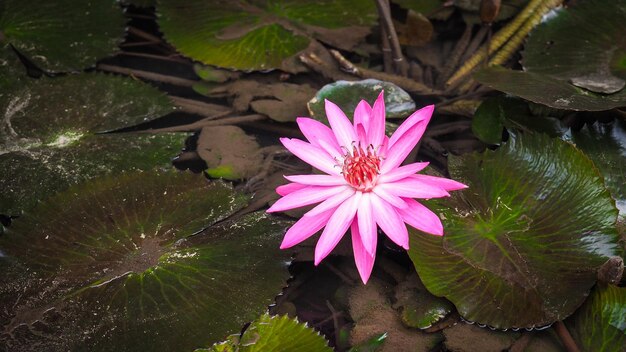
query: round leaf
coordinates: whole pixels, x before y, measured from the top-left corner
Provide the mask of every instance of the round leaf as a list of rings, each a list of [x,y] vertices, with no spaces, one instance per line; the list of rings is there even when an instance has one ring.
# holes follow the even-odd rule
[[[15,282],[6,277],[0,279],[2,307],[8,307],[0,313],[6,333],[0,336],[0,346],[10,346],[12,350],[33,350],[60,351],[83,349],[94,351],[129,350],[157,351],[188,350],[216,342],[265,310],[288,278],[288,254],[278,249],[284,229],[290,224],[274,220],[259,212],[229,222],[219,222],[244,206],[247,199],[222,182],[208,182],[202,175],[176,172],[134,172],[115,177],[101,178],[72,188],[51,198],[17,220],[0,239],[0,250],[5,254],[1,261],[12,261],[26,268],[24,277]]]
[[[311,117],[328,124],[325,111],[325,104],[324,100],[327,99],[338,105],[350,119],[351,118],[357,105],[361,100],[365,100],[372,106],[382,89],[385,91],[384,97],[387,118],[403,118],[407,117],[416,110],[415,103],[408,93],[393,83],[381,81],[373,79],[367,79],[360,81],[338,81],[324,86],[317,93],[307,104]]]
[[[266,313],[258,319],[251,323],[241,336],[231,336],[228,340],[214,346],[210,349],[203,351],[212,352],[225,352],[229,351],[250,352],[277,351],[326,352],[332,351],[324,337],[308,326],[286,316],[271,316]],[[204,350],[195,350],[199,352]]]
[[[203,0],[158,0],[159,24],[167,40],[183,54],[203,63],[223,67],[244,70],[264,70],[276,68],[288,68],[283,62],[308,47],[313,37],[347,49],[362,40],[369,31],[368,27],[375,24],[376,14],[374,3],[369,1],[351,0],[332,1],[294,0],[283,1],[279,4],[271,1],[208,2]]]
[[[574,337],[583,351],[623,352],[626,345],[626,288],[622,288],[610,285],[596,287],[589,298],[573,317],[567,320],[567,324]]]
[[[118,2],[111,0],[93,1],[73,0],[51,1],[34,1],[4,0],[0,9],[0,44],[10,43],[27,56],[36,64],[45,70],[58,71],[78,70],[94,64],[99,59],[108,56],[116,50],[124,35],[126,21]]]
[[[434,204],[444,223],[445,235],[441,237],[412,232],[409,254],[425,286],[434,294],[449,299],[465,319],[499,328],[529,328],[543,326],[569,316],[583,301],[596,280],[596,271],[608,258],[619,254],[618,237],[616,227],[617,211],[612,200],[592,162],[577,149],[565,142],[542,135],[527,134],[515,137],[495,152],[467,155],[451,163],[450,170],[452,177],[469,186],[466,190],[453,193],[452,197]]]
[[[184,135],[93,135],[95,131],[108,130],[147,121],[172,111],[173,106],[165,95],[149,85],[125,78],[100,74],[84,74],[36,80],[25,78],[14,68],[12,77],[0,83],[0,110],[5,111],[4,122],[0,127],[0,166],[4,171],[0,176],[0,187],[4,188],[0,195],[0,213],[16,214],[55,192],[94,176],[122,170],[147,169],[167,164],[183,144]]]
[[[566,10],[562,10],[536,27],[531,34],[522,55],[524,71],[515,71],[498,68],[490,68],[476,73],[475,78],[482,83],[510,94],[519,96],[525,99],[557,108],[573,110],[606,110],[616,107],[626,106],[626,90],[623,89],[626,77],[626,43],[623,39],[623,34],[626,30],[626,0],[619,0],[608,2],[597,0],[580,1]]]

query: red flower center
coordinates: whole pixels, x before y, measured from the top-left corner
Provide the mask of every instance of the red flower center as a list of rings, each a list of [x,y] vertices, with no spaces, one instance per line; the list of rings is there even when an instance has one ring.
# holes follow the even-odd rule
[[[368,146],[365,150],[359,145],[353,145],[353,149],[352,153],[347,153],[344,158],[342,169],[342,173],[345,179],[351,186],[360,191],[370,191],[374,186],[379,174],[380,164],[381,159],[376,154],[372,146]]]

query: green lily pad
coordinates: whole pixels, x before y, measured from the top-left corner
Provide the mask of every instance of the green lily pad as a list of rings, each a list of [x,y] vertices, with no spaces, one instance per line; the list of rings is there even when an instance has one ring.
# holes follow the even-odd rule
[[[597,122],[591,125],[586,125],[578,131],[572,131],[564,127],[556,117],[539,115],[535,116],[531,112],[527,103],[519,99],[507,97],[486,99],[476,113],[472,122],[472,130],[478,138],[488,143],[496,144],[500,141],[495,135],[501,135],[502,128],[506,127],[512,134],[518,131],[545,133],[553,137],[558,137],[572,142],[592,160],[604,177],[605,184],[616,201],[616,205],[622,216],[626,216],[626,122],[619,120],[607,124]]]
[[[626,288],[622,288],[610,285],[596,287],[590,297],[574,316],[566,321],[570,331],[577,342],[579,347],[584,351],[619,352],[623,352],[626,345]]]
[[[202,175],[178,172],[139,171],[90,181],[55,195],[18,219],[0,239],[3,260],[25,267],[25,278],[14,281],[0,279],[2,310],[0,344],[13,351],[31,350],[62,351],[82,349],[93,351],[129,350],[154,351],[189,350],[219,341],[229,333],[238,331],[242,324],[266,310],[289,276],[288,270],[289,254],[278,249],[282,235],[289,223],[276,220],[262,213],[254,213],[238,219],[224,222],[225,218],[245,206],[247,198],[234,192],[228,184],[207,181]]]
[[[236,352],[292,351],[313,352],[331,352],[332,350],[328,345],[326,339],[314,330],[306,325],[286,316],[271,316],[266,313],[256,320],[240,335],[231,335],[228,340],[213,346],[209,349],[196,350],[196,352],[206,351],[207,352]]]
[[[351,347],[347,352],[374,352],[379,350],[386,340],[388,335],[386,332],[381,334],[375,334],[369,339],[356,345]]]
[[[364,38],[369,32],[369,27],[376,23],[377,13],[373,1],[345,0],[335,1],[291,0],[278,3],[271,1],[210,2],[200,0],[185,1],[175,0],[159,0],[157,8],[160,14],[158,21],[165,38],[181,53],[206,64],[243,70],[264,70],[278,68],[289,70],[285,60],[306,49],[314,38],[343,49],[350,49]]]
[[[596,280],[597,271],[607,259],[620,253],[616,228],[617,210],[596,168],[584,154],[566,142],[539,134],[527,134],[513,137],[495,152],[477,153],[451,160],[450,171],[453,178],[469,186],[466,190],[453,193],[452,197],[431,204],[444,223],[445,236],[437,237],[412,231],[409,254],[424,284],[432,294],[448,298],[465,319],[498,328],[526,328],[541,327],[568,316],[581,305]]]
[[[487,99],[478,107],[472,120],[472,131],[477,138],[486,143],[493,144],[499,144],[502,140],[502,132],[504,128],[513,131],[535,131],[547,134],[554,137],[562,135],[565,131],[558,119],[545,116],[534,116],[527,102],[520,99],[509,97],[496,97]]]
[[[52,1],[32,1],[4,0],[0,8],[0,44],[11,44],[28,57],[41,68],[52,71],[65,71],[78,70],[94,64],[97,60],[110,55],[116,50],[124,35],[126,23],[122,10],[116,1],[92,1],[74,0]]]
[[[599,111],[619,107],[626,106],[626,92],[623,88],[626,83],[626,43],[623,39],[623,34],[626,30],[626,22],[622,21],[626,14],[626,0],[619,0],[608,2],[598,0],[580,1],[566,10],[561,10],[553,17],[537,26],[532,32],[522,54],[524,71],[516,71],[495,67],[485,69],[476,73],[474,77],[482,83],[495,89],[535,102],[562,109]]]
[[[408,93],[393,83],[381,81],[373,79],[368,79],[360,81],[339,81],[326,85],[319,90],[313,99],[308,102],[307,105],[311,117],[327,124],[328,122],[326,117],[324,100],[327,99],[338,105],[351,120],[356,107],[361,100],[365,100],[372,106],[382,90],[386,91],[384,95],[386,112],[386,117],[391,119],[407,117],[417,109],[415,103]]]
[[[0,213],[15,214],[34,205],[37,201],[80,181],[111,172],[139,169],[150,169],[158,165],[166,165],[182,146],[185,135],[162,134],[158,135],[140,134],[93,135],[95,131],[107,130],[148,121],[172,111],[173,106],[165,95],[149,85],[125,78],[100,74],[82,74],[50,79],[31,80],[16,73],[18,84],[11,80],[0,82],[0,111],[4,111],[0,129],[0,166],[4,171],[0,177],[0,187],[4,188],[0,195]]]
[[[603,175],[606,186],[615,200],[621,215],[626,217],[626,122],[617,120],[610,124],[596,123],[592,125],[587,125],[580,130],[564,136],[564,138],[570,138],[584,153],[590,157]]]

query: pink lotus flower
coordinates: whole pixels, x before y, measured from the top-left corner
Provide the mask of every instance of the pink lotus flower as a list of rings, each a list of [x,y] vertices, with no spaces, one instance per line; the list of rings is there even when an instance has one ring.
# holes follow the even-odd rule
[[[406,249],[410,248],[406,223],[424,232],[439,236],[443,236],[443,227],[437,215],[413,198],[435,198],[449,196],[448,191],[466,188],[464,184],[445,178],[416,174],[427,166],[427,161],[400,166],[421,138],[432,115],[435,106],[427,106],[413,113],[395,132],[389,139],[385,134],[385,107],[382,91],[372,107],[363,99],[354,111],[354,124],[350,121],[338,106],[326,99],[325,110],[331,128],[313,119],[301,117],[296,121],[309,143],[297,139],[281,138],[282,144],[296,156],[326,174],[299,175],[285,176],[291,183],[278,187],[276,191],[283,197],[269,208],[267,212],[277,212],[319,203],[294,224],[286,233],[281,245],[282,249],[291,247],[303,241],[324,228],[315,249],[315,265],[319,264],[335,247],[347,230],[351,228],[352,240],[355,262],[363,283],[367,283],[374,264],[377,242],[377,225],[393,242]]]

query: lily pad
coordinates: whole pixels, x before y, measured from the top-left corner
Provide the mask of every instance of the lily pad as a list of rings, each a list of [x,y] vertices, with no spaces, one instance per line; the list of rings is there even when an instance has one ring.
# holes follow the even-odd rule
[[[495,89],[535,102],[562,109],[599,111],[619,107],[626,106],[626,92],[623,88],[626,77],[626,43],[623,39],[623,34],[626,30],[626,22],[622,21],[626,14],[626,0],[619,0],[608,2],[597,0],[580,1],[566,10],[562,10],[536,27],[531,34],[525,46],[522,63],[525,71],[516,71],[495,67],[485,69],[476,73],[474,77],[482,83]]]
[[[144,122],[172,111],[173,107],[165,95],[151,86],[125,78],[100,74],[84,74],[34,80],[23,78],[16,74],[19,83],[10,80],[0,86],[0,110],[3,114],[0,129],[0,166],[4,171],[0,177],[0,186],[4,190],[0,194],[0,213],[16,214],[57,191],[94,176],[116,171],[140,169],[150,169],[155,166],[168,164],[171,158],[183,144],[185,134],[139,135],[94,135],[95,132]]]
[[[578,310],[574,316],[566,321],[569,329],[583,351],[623,352],[626,345],[626,288],[622,288],[610,285],[596,287],[592,294],[582,307]]]
[[[569,143],[540,134],[526,134],[513,137],[495,152],[473,153],[450,161],[450,171],[452,178],[469,185],[468,189],[455,193],[449,198],[431,205],[444,221],[445,236],[439,238],[412,231],[409,254],[424,284],[432,294],[448,298],[465,319],[498,328],[532,328],[544,326],[571,315],[582,303],[596,280],[597,270],[611,257],[621,254],[616,227],[617,211],[598,171],[587,157]]]
[[[11,44],[28,57],[41,68],[52,71],[65,71],[78,70],[94,64],[97,60],[108,56],[116,50],[124,35],[126,20],[118,2],[114,1],[93,1],[73,0],[51,1],[34,1],[4,0],[0,9],[0,44]]]
[[[284,61],[310,46],[311,39],[317,39],[343,49],[351,49],[362,40],[370,31],[369,27],[376,23],[377,13],[373,1],[345,0],[335,1],[291,0],[278,3],[271,1],[236,1],[209,2],[202,0],[181,1],[177,0],[159,0],[157,8],[160,16],[158,21],[166,39],[183,54],[206,64],[243,70],[263,70],[280,68],[289,70]]]
[[[499,144],[502,140],[502,133],[504,128],[513,131],[536,131],[541,133],[545,133],[553,137],[560,136],[565,132],[558,119],[545,116],[534,116],[527,102],[517,98],[507,97],[487,98],[479,107],[476,111],[472,120],[472,131],[477,138],[486,143],[493,144]]]
[[[314,330],[306,325],[286,316],[271,316],[266,313],[256,320],[240,335],[231,335],[228,340],[213,346],[209,349],[196,350],[196,352],[206,351],[207,352],[253,352],[276,351],[323,352],[331,352],[332,350],[328,345],[326,339]]]
[[[356,107],[361,100],[366,100],[371,106],[382,90],[386,91],[384,95],[386,112],[386,117],[391,119],[407,117],[417,109],[415,103],[408,93],[393,83],[381,81],[373,79],[368,79],[360,81],[338,81],[324,86],[317,93],[307,104],[311,117],[322,122],[327,123],[324,100],[327,99],[338,105],[350,119]]]
[[[239,329],[243,323],[256,317],[266,309],[288,278],[288,255],[278,249],[282,234],[288,223],[275,220],[262,213],[255,213],[236,220],[222,221],[246,204],[246,198],[224,183],[207,181],[203,176],[178,172],[140,171],[86,182],[52,197],[18,219],[0,239],[1,261],[24,267],[25,276],[16,281],[0,279],[2,290],[2,331],[0,345],[12,351],[40,350],[61,351],[84,349],[92,351],[129,350],[158,351],[187,350],[208,345]]]
[[[615,200],[621,216],[626,217],[626,122],[620,120],[616,120],[612,123],[608,124],[604,124],[597,122],[592,125],[587,125],[580,130],[564,136],[564,138],[570,138],[584,153],[590,157],[603,175],[606,186]]]
[[[472,130],[478,138],[488,143],[496,144],[501,140],[495,136],[501,134],[502,128],[506,127],[512,134],[518,131],[543,133],[572,142],[590,158],[603,175],[606,186],[615,200],[621,216],[626,216],[626,122],[618,119],[610,123],[602,123],[598,122],[585,125],[582,129],[573,131],[564,127],[558,119],[544,114],[534,115],[529,108],[527,103],[519,99],[507,97],[488,98],[477,111],[472,122]]]

